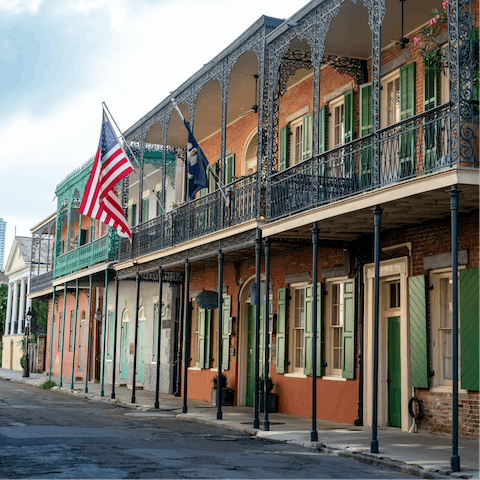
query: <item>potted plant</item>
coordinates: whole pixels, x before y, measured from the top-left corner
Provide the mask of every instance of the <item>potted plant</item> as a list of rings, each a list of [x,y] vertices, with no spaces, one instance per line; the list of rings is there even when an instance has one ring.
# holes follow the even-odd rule
[[[274,385],[275,385],[271,377],[268,377],[268,386],[267,384],[268,392],[268,413],[276,413],[278,410],[278,398],[277,394],[273,393],[272,392]],[[259,379],[259,394],[260,412],[264,412],[264,392],[265,380],[262,375]]]
[[[235,390],[229,387],[228,388],[227,378],[223,373],[221,377],[222,395],[222,406],[232,406],[235,394]],[[212,405],[217,405],[217,395],[218,375],[213,377],[213,384],[211,401]]]

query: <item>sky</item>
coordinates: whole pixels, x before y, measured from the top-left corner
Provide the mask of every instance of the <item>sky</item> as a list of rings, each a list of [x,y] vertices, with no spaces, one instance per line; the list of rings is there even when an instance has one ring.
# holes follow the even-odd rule
[[[126,130],[227,46],[262,15],[287,19],[307,1],[296,4],[290,0],[244,0],[240,3],[228,0],[0,0],[0,217],[7,221],[5,264],[15,235],[31,236],[30,229],[56,210],[55,188],[67,174],[88,160],[96,152],[101,126],[101,103],[105,102],[122,131]]]

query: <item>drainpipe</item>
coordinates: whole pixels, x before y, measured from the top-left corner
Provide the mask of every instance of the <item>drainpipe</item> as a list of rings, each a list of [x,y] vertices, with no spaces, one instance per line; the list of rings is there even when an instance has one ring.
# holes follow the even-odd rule
[[[162,311],[163,282],[163,270],[162,266],[159,266],[159,300],[158,309],[157,332],[157,354],[156,377],[155,401],[154,408],[159,410],[159,391],[160,369],[161,341]]]
[[[188,413],[187,398],[188,363],[189,345],[190,324],[189,317],[189,305],[190,271],[190,263],[187,258],[185,268],[185,304],[184,309],[185,325],[184,340],[183,344],[184,352],[184,373],[183,371],[184,379],[184,388],[183,395],[184,393],[183,406],[183,413]]]
[[[261,230],[257,228],[256,242],[255,249],[256,263],[255,267],[256,271],[256,282],[255,303],[256,307],[255,314],[255,370],[254,393],[254,413],[253,428],[258,429],[259,427],[259,400],[258,396],[259,376],[259,346],[260,336],[259,332],[260,326],[260,279],[261,257],[261,253],[262,245],[261,247],[262,234]]]
[[[317,349],[318,315],[318,290],[317,286],[318,280],[317,276],[318,258],[318,224],[315,222],[312,229],[313,261],[313,301],[312,316],[313,330],[312,351],[313,355],[312,376],[312,419],[311,442],[318,442],[317,421],[316,413],[317,407],[317,358],[318,354]]]
[[[379,274],[380,252],[380,230],[382,209],[378,205],[373,209],[374,215],[374,226],[375,230],[374,237],[374,314],[373,351],[373,389],[372,422],[372,430],[371,453],[379,453],[378,447],[377,430],[378,387],[378,341],[379,319]]]

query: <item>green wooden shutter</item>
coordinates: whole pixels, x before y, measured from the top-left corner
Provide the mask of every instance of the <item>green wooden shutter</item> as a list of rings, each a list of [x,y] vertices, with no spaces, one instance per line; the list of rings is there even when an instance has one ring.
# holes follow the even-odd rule
[[[304,313],[305,317],[304,332],[304,375],[313,375],[313,284],[307,286],[305,289],[305,304]],[[321,376],[321,312],[322,284],[318,282],[317,287],[317,376]]]
[[[346,144],[354,139],[354,93],[353,88],[344,94],[344,140]]]
[[[427,310],[426,293],[425,276],[421,275],[409,278],[409,305],[410,327],[410,344],[411,366],[411,386],[421,388],[429,388],[429,370],[428,363]]]
[[[303,116],[302,135],[302,159],[304,160],[310,158],[312,155],[312,122],[313,114],[311,113]]]
[[[460,341],[461,363],[461,387],[468,390],[479,391],[479,285],[479,268],[460,269]]]
[[[199,368],[205,368],[205,337],[206,315],[206,310],[202,308],[198,308],[198,341],[197,364]]]
[[[222,316],[222,369],[227,370],[229,369],[230,347],[230,335],[228,331],[228,327],[229,321],[231,314],[231,295],[223,295]]]
[[[474,102],[478,102],[480,98],[479,72],[478,61],[477,62],[472,73],[473,84],[472,99]],[[479,32],[479,27],[477,26],[472,28],[472,40],[474,47],[474,51],[476,51],[478,56]],[[473,105],[474,112],[474,116],[478,119],[479,113],[479,107],[478,103]]]
[[[400,67],[400,119],[403,120],[415,115],[416,78],[415,69],[416,64],[413,62]],[[400,142],[400,158],[399,173],[401,178],[411,176],[414,172],[415,136],[414,132],[409,132],[401,135]],[[402,126],[402,130],[411,130],[412,124],[408,123]]]
[[[288,156],[289,134],[289,126],[285,125],[280,131],[279,154],[279,171],[285,170],[288,166]]]
[[[108,313],[110,313],[109,324],[109,329],[108,350],[108,359],[111,360],[113,359],[113,353],[115,337],[114,338],[115,318],[115,313],[116,312],[112,311]]]
[[[320,108],[319,112],[318,125],[318,131],[319,139],[318,137],[319,152],[320,154],[325,152],[327,149],[326,127],[327,121],[327,113],[326,104]]]
[[[416,90],[415,79],[415,61],[406,65],[400,66],[400,116],[401,120],[404,120],[414,115],[415,115],[415,96]]]
[[[286,326],[286,288],[278,289],[277,296],[277,321],[276,354],[276,373],[285,373],[285,348],[286,334],[285,330]]]
[[[424,100],[424,111],[425,111],[435,108],[438,104],[438,68],[428,68],[424,63],[424,74],[423,78]],[[425,126],[424,131],[424,170],[427,171],[433,169],[438,159],[438,150],[437,145],[438,141],[437,124],[430,124]],[[426,120],[432,120],[435,118],[434,117],[427,117]]]
[[[342,353],[343,357],[342,362],[342,378],[353,379],[355,378],[355,311],[355,279],[350,279],[345,281],[344,282],[343,328],[342,349]]]
[[[228,184],[234,181],[235,179],[235,154],[232,154],[227,156],[226,161],[226,184]]]
[[[145,198],[143,201],[142,222],[144,222],[148,221],[149,217],[149,198]]]

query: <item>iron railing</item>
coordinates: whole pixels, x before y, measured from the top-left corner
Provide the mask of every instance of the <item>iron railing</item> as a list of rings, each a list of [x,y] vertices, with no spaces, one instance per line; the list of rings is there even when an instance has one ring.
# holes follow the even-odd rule
[[[53,274],[54,278],[57,278],[90,266],[103,261],[111,260],[113,258],[109,258],[109,241],[108,234],[88,244],[83,245],[72,251],[55,258],[55,261]]]
[[[119,261],[124,261],[132,258],[136,258],[195,239],[256,218],[257,214],[257,186],[256,175],[254,174],[231,183],[225,188],[230,204],[228,208],[219,190],[213,192],[185,204],[167,213],[132,228],[132,242],[125,238],[121,239],[119,249]]]
[[[51,287],[53,278],[53,269],[47,272],[39,275],[32,275],[30,279],[30,293],[34,293]]]
[[[267,218],[270,221],[371,190],[421,175],[432,173],[453,166],[449,133],[451,119],[450,104],[445,104],[378,131],[378,137],[371,134],[311,158],[273,175],[270,182]],[[470,162],[466,164],[460,160],[462,166],[478,167],[478,163]],[[478,136],[472,140],[474,147],[478,152]],[[378,161],[374,160],[374,152],[378,148]],[[478,128],[474,126],[473,131],[477,132]]]

